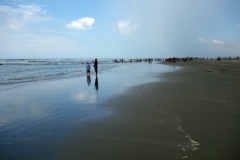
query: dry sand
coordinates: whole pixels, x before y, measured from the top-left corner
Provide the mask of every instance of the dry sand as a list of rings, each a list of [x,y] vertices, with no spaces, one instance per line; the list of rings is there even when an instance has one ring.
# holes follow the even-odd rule
[[[179,62],[175,63],[165,63],[166,65],[179,66],[183,67],[176,72],[172,72],[162,75],[163,81],[134,87],[128,92],[110,99],[99,106],[113,111],[113,114],[104,118],[80,122],[82,123],[77,129],[73,131],[59,144],[57,148],[61,153],[57,155],[57,159],[138,159],[197,159],[204,160],[209,159],[213,160],[228,159],[240,159],[240,76],[240,61],[226,61],[206,60],[204,61],[194,61],[183,63]],[[185,143],[190,140],[195,140],[191,143]],[[177,146],[186,144],[184,147]],[[181,128],[173,130],[177,127]]]

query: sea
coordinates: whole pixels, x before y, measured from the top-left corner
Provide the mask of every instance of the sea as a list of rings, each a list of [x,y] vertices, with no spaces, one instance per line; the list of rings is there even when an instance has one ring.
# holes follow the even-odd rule
[[[40,81],[62,79],[66,78],[77,77],[85,75],[86,71],[86,63],[89,62],[92,67],[92,71],[94,71],[93,67],[93,63],[94,59],[79,59],[73,58],[75,59],[0,59],[0,85],[8,85],[19,84],[23,83]],[[117,63],[113,63],[113,59],[98,59],[98,66],[99,70],[107,70],[117,66]]]

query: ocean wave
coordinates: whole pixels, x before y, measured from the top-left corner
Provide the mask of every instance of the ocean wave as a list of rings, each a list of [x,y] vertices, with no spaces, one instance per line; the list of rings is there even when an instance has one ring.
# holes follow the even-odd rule
[[[36,76],[22,77],[17,77],[7,79],[10,81],[14,80],[15,81],[28,80],[33,79],[31,80],[38,79],[42,79],[46,77],[43,75],[40,76]]]
[[[86,62],[89,62],[93,69],[93,59],[37,59],[1,59],[0,64],[4,64],[0,67],[0,75],[1,73],[0,81],[0,85],[7,85],[23,83],[39,81],[59,79],[69,78],[73,77],[77,77],[85,75],[86,67]],[[117,64],[113,63],[111,59],[102,59],[98,61],[99,63],[98,67],[100,72],[103,71],[113,68],[119,65],[120,64]]]
[[[81,72],[84,73],[85,73],[84,70],[72,70],[74,71],[66,72],[58,72],[51,74],[34,75],[30,75],[26,76],[27,75],[20,77],[22,76],[17,77],[3,78],[0,79],[0,85],[5,85],[12,84],[23,83],[37,81],[45,80],[56,79],[60,79],[73,77],[80,76]]]
[[[57,75],[65,75],[69,73],[67,72],[63,72],[56,74]]]
[[[82,64],[86,64],[86,62],[92,63],[93,65],[94,59],[1,59],[0,62],[0,64],[5,65],[57,65],[66,65],[64,64],[73,65]],[[98,63],[100,64],[104,64],[107,63],[112,62],[112,59],[99,59]]]

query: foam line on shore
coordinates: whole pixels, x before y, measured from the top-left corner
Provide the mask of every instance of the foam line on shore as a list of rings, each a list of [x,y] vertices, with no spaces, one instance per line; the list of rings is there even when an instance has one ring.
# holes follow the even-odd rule
[[[151,105],[154,110],[160,112],[169,116],[175,119],[172,121],[174,124],[178,124],[176,128],[178,130],[183,132],[185,136],[188,140],[188,142],[187,143],[175,145],[176,147],[180,147],[181,150],[185,152],[188,150],[195,151],[201,148],[200,145],[200,143],[193,140],[191,136],[184,130],[181,124],[183,123],[183,122],[180,117],[177,116],[160,109],[156,107],[156,103],[155,105],[154,101],[150,101],[150,100],[144,97],[144,95],[149,94],[151,93],[151,89],[148,89],[148,91],[144,93],[139,93],[138,96],[144,99],[146,100],[144,101],[148,101],[153,105]],[[181,158],[187,158],[190,156],[184,156]],[[196,147],[197,146],[199,147]]]

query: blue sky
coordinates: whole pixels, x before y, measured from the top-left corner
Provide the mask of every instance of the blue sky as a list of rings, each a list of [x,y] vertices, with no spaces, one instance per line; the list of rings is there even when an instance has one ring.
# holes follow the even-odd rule
[[[84,0],[74,1],[60,0],[56,1],[42,0],[0,0],[0,59],[11,58],[117,58],[145,58],[183,57],[187,56],[196,57],[240,56],[240,0],[198,0],[194,1],[190,0]]]

